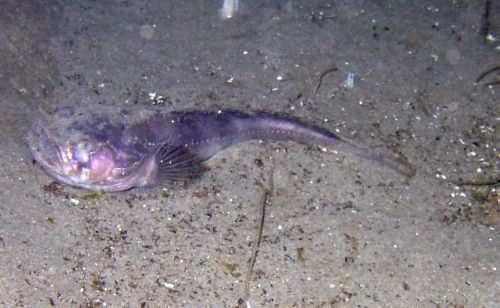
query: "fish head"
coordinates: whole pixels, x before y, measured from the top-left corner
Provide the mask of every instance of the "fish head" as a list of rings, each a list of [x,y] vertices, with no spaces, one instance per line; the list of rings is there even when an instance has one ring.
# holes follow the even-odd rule
[[[98,117],[94,115],[76,114],[73,108],[66,107],[58,110],[50,115],[44,112],[41,118],[33,124],[28,140],[33,156],[46,172],[57,180],[66,184],[94,190],[115,191],[124,190],[134,187],[136,183],[135,175],[143,160],[142,156],[131,152],[120,143],[120,139],[122,131],[121,125],[105,117]]]

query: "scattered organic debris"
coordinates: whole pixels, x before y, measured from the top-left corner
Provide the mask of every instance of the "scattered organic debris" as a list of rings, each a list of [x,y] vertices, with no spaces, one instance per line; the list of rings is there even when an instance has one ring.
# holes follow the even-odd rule
[[[170,192],[168,190],[164,189],[162,189],[162,197],[164,198],[168,198],[170,196]]]
[[[337,71],[339,69],[334,66],[327,69],[320,74],[318,82],[314,90],[313,95],[314,96],[316,96],[317,93],[322,84],[323,80],[324,77],[329,74]]]
[[[447,181],[451,183],[460,186],[490,186],[499,185],[500,183],[500,178],[496,177],[486,177],[488,178],[468,179],[461,178],[455,179],[451,179]]]
[[[305,263],[305,249],[303,247],[299,247],[298,249],[297,247],[297,258],[300,262]]]
[[[475,83],[477,84],[487,76],[497,71],[500,71],[500,65],[498,65],[483,72],[476,78]],[[486,87],[500,84],[500,79],[498,75],[496,75],[494,79],[491,81],[486,83],[485,85]]]
[[[490,31],[491,25],[490,18],[491,0],[486,0],[485,2],[484,11],[481,22],[480,33],[485,43],[490,43],[490,35],[491,35]]]
[[[97,191],[79,196],[79,198],[83,200],[98,199],[102,197],[104,193],[102,190],[99,190]]]
[[[50,193],[57,196],[60,196],[65,194],[61,187],[60,183],[53,181],[51,181],[51,182],[47,184],[42,186],[43,191],[46,193]]]
[[[231,276],[235,277],[239,277],[241,274],[237,272],[236,272],[239,267],[238,264],[234,263],[226,262],[222,262],[223,266],[228,270]]]
[[[272,194],[273,188],[274,166],[273,162],[273,167],[270,173],[268,186],[267,187],[263,184],[259,182],[256,183],[263,188],[263,193],[260,201],[259,214],[259,224],[256,233],[255,239],[253,242],[252,252],[250,260],[248,264],[247,273],[245,278],[244,287],[244,292],[242,298],[238,301],[248,303],[247,301],[249,296],[250,284],[251,279],[253,272],[254,267],[259,250],[265,221],[266,205],[270,202],[270,198]]]

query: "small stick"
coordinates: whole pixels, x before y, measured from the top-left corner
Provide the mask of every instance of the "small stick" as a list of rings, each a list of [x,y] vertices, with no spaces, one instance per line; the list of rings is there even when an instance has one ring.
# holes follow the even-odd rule
[[[258,182],[256,183],[264,189],[260,203],[259,219],[259,223],[256,234],[255,238],[255,242],[253,244],[251,257],[247,268],[247,272],[245,280],[244,291],[244,296],[239,301],[240,304],[246,303],[246,307],[250,307],[248,301],[250,289],[250,283],[254,267],[259,250],[265,221],[266,205],[270,202],[270,198],[272,194],[273,188],[274,162],[272,169],[270,173],[268,187],[265,187],[263,183]]]
[[[500,70],[500,65],[499,65],[485,71],[478,76],[475,81],[477,83],[483,79],[485,77],[493,72],[497,70]]]
[[[336,67],[333,67],[326,70],[320,74],[318,82],[314,90],[313,94],[315,97],[318,91],[321,86],[323,79],[327,74],[334,72],[338,70]]]
[[[500,178],[498,177],[488,177],[490,178],[478,179],[464,179],[460,178],[458,179],[451,179],[447,181],[451,183],[460,186],[491,186],[500,184]]]
[[[484,12],[482,18],[482,24],[480,30],[480,34],[482,35],[485,42],[488,42],[488,36],[490,32],[490,30],[491,24],[489,19],[490,13],[491,4],[491,0],[486,0],[485,3],[485,7]]]

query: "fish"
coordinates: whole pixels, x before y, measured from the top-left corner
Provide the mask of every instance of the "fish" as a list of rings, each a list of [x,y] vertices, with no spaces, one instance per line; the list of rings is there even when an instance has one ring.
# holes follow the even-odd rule
[[[146,109],[134,110],[99,105],[98,108],[72,107],[61,107],[50,113],[41,110],[41,117],[33,123],[27,139],[33,157],[49,175],[58,181],[73,186],[95,191],[124,191],[136,188],[153,188],[162,185],[171,185],[178,182],[188,182],[200,177],[206,169],[204,162],[222,150],[236,144],[252,140],[289,141],[350,153],[386,166],[407,177],[415,176],[415,170],[411,164],[404,160],[391,158],[378,151],[344,140],[328,130],[287,115],[261,111],[242,111],[234,110],[200,111],[192,110],[165,112],[161,110]]]

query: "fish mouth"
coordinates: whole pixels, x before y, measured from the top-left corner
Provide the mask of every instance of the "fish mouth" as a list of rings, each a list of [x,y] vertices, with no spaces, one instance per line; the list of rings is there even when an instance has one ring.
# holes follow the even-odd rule
[[[28,136],[28,140],[31,151],[34,158],[42,167],[50,175],[60,181],[72,185],[76,185],[75,177],[80,177],[78,164],[74,162],[72,163],[65,158],[67,151],[64,151],[63,146],[58,144],[58,141],[54,131],[53,132],[47,122],[43,119],[35,123],[34,123]]]

